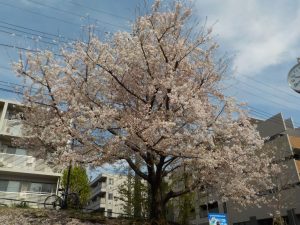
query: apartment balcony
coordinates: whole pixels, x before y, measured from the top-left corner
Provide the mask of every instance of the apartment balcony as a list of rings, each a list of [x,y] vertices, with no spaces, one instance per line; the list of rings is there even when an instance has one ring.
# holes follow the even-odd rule
[[[92,211],[96,210],[100,208],[100,203],[97,201],[90,203],[87,207],[87,209]]]
[[[98,199],[95,201],[91,203],[87,206],[87,209],[90,210],[94,211],[99,209],[101,208],[105,208],[106,201],[105,198],[101,198],[100,200]]]
[[[31,156],[21,155],[12,154],[4,153],[0,153],[0,167],[3,168],[23,169],[25,169],[34,170],[35,166],[35,158]]]
[[[53,173],[51,169],[51,168],[46,165],[44,160],[39,159],[37,160],[34,156],[20,155],[4,153],[0,153],[0,171],[24,172],[35,172],[40,173],[38,172],[47,173]]]
[[[3,124],[0,131],[1,131],[1,134],[11,136],[21,137],[22,135],[22,125],[21,120],[19,120],[13,119],[15,120],[4,119]]]
[[[91,198],[92,198],[97,195],[101,193],[102,192],[106,192],[106,184],[104,183],[102,183],[96,186],[96,187],[92,189],[91,194]]]

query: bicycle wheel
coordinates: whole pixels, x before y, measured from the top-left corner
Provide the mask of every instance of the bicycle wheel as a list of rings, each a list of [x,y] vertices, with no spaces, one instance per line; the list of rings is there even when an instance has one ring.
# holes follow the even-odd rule
[[[55,209],[57,210],[61,209],[62,205],[62,199],[58,196],[54,194],[54,195],[49,196],[45,199],[44,204],[44,208],[47,209]]]
[[[80,207],[80,202],[78,194],[74,193],[70,193],[69,195],[68,193],[68,208],[75,209],[79,209]]]

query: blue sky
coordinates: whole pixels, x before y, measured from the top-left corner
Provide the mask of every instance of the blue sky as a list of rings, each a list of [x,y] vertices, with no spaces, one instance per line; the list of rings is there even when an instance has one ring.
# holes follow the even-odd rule
[[[235,96],[240,101],[248,102],[251,110],[252,115],[264,119],[279,112],[283,112],[286,118],[292,116],[297,125],[300,126],[300,95],[290,90],[287,84],[287,74],[291,67],[296,64],[296,58],[300,56],[300,31],[297,27],[300,23],[300,2],[296,0],[289,0],[285,1],[277,0],[270,1],[262,0],[194,0],[193,15],[203,21],[207,18],[207,24],[213,26],[213,33],[220,46],[219,55],[226,54],[232,58],[232,73],[233,79],[225,94]],[[18,50],[8,47],[1,46],[5,45],[43,49],[50,48],[57,49],[57,45],[64,41],[81,38],[82,34],[82,26],[89,24],[96,24],[98,33],[100,37],[109,32],[129,30],[129,23],[135,18],[137,5],[143,5],[144,0],[67,0],[63,1],[55,0],[14,0],[8,1],[0,0],[0,93],[0,98],[17,98],[12,93],[4,92],[1,88],[6,88],[7,82],[21,83],[9,70],[10,63],[18,59]]]

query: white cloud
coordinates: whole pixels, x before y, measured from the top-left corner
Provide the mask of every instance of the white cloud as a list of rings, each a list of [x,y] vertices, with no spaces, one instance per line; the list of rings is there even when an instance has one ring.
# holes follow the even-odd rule
[[[238,74],[254,75],[260,72],[269,66],[279,64],[291,60],[295,60],[299,53],[300,48],[299,44],[300,34],[300,29],[298,29],[300,22],[300,17],[299,2],[296,0],[283,1],[279,0],[270,1],[254,0],[195,0],[198,16],[207,16],[210,25],[217,21],[214,27],[214,33],[217,34],[221,44],[225,45],[227,50],[236,54],[233,66],[237,68]]]

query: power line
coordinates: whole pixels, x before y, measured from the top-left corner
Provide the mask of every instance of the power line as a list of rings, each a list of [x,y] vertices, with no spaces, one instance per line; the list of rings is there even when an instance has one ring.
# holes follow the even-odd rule
[[[25,36],[25,38],[30,39],[34,41],[43,43],[57,46],[57,44],[55,43],[50,42],[36,39],[31,37]],[[3,33],[11,35],[20,37],[24,37],[24,35],[14,33],[6,31],[0,29],[0,32]]]
[[[40,39],[40,36],[39,36],[35,34],[31,34],[31,35],[36,35],[37,38],[31,37],[17,33],[9,32],[11,31],[0,30],[0,32],[13,36],[24,37],[33,41],[35,41],[35,43],[43,43],[56,46],[59,47],[59,44],[63,44],[68,42],[60,43],[62,41],[57,41],[53,39],[47,38],[49,39],[53,41],[54,42],[45,41]],[[31,33],[29,33],[19,30],[6,27],[9,29],[17,31],[21,33],[28,34],[30,34]],[[69,46],[66,46],[66,48],[70,49],[74,49]],[[1,24],[0,27],[2,27]]]
[[[271,94],[267,92],[266,91],[259,88],[258,87],[248,83],[241,80],[238,80],[239,82],[251,88],[253,88],[260,91],[264,93],[266,93]],[[295,102],[292,102],[288,99],[282,97],[284,96],[278,95],[275,93],[271,93],[272,96],[276,96],[278,100],[279,99],[284,100],[286,102],[288,102],[292,104],[295,104]]]
[[[1,43],[0,42],[0,46],[6,47],[13,48],[17,49],[22,50],[33,52],[42,52],[39,50],[34,50],[22,47],[12,45]]]
[[[34,11],[13,5],[8,3],[0,2],[0,4],[10,7],[15,8],[20,10],[29,12],[29,13],[37,15],[50,19],[60,21],[64,23],[72,25],[77,27],[79,26],[80,28],[81,24],[80,24],[68,21],[63,19],[59,19],[59,18],[47,15]],[[117,25],[115,25],[105,21],[103,21],[97,20],[103,23],[105,23],[111,26],[115,26],[127,29],[127,28]],[[60,9],[56,8],[57,12],[58,11],[63,11]],[[97,29],[95,30],[102,31],[98,29]],[[50,6],[53,8],[55,8],[55,7]]]
[[[26,30],[32,31],[37,33],[41,33],[39,34],[35,34],[38,36],[45,37],[43,38],[48,38],[49,37],[43,36],[41,35],[43,35],[51,36],[52,37],[48,39],[53,39],[53,37],[60,38],[58,39],[64,38],[62,39],[73,41],[77,41],[74,39],[72,39],[68,37],[62,35],[58,35],[47,32],[42,31],[35,29],[30,28],[23,26],[18,25],[10,23],[0,20],[0,23],[11,26],[19,28]]]
[[[56,17],[50,16],[37,12],[27,9],[13,5],[8,3],[0,2],[0,4],[10,7],[18,9],[22,11],[26,11],[32,14],[38,15],[46,18],[62,22],[68,24],[69,24],[77,27],[82,25],[75,23],[61,19],[60,19]]]
[[[8,89],[0,87],[0,91],[8,92],[11,93],[23,95],[23,94],[24,93],[20,92],[13,90]]]
[[[251,80],[259,84],[269,88],[272,89],[277,88],[271,85],[266,83],[262,83],[262,82],[258,80],[248,76],[242,76],[245,77],[247,79]],[[285,90],[280,90],[280,93],[282,93],[282,92],[286,95],[290,97],[298,98],[296,99],[299,100],[299,98],[293,95],[287,91]]]
[[[67,13],[74,16],[83,17],[82,15],[66,10],[62,9],[60,9],[56,7],[43,3],[37,2],[32,0],[28,0],[31,2],[35,4],[40,5],[44,7],[50,8],[54,10],[62,12]],[[122,28],[124,28],[123,26],[112,24],[112,23],[101,20],[94,18],[90,17],[93,19],[102,23],[104,23],[111,26]]]
[[[264,99],[266,102],[271,103],[275,105],[276,105],[276,107],[280,106],[281,105],[286,106],[284,107],[288,108],[290,107],[286,105],[281,102],[274,101],[271,99],[265,98],[264,96],[258,95],[252,92],[250,92],[244,89],[242,89],[242,91],[248,93],[250,95],[256,96],[257,98],[261,100]],[[239,86],[238,88],[240,88]],[[300,112],[299,110],[296,111],[299,111]]]
[[[0,27],[8,30],[14,31],[25,34],[35,36],[40,39],[42,38],[47,39],[52,41],[54,40],[53,36],[52,38],[46,36],[42,36],[38,34],[31,33],[26,31],[24,31],[17,29],[5,26],[0,25]],[[68,43],[64,41],[65,40],[60,40],[60,42],[61,42]],[[16,33],[11,33],[14,34]]]
[[[250,110],[249,111],[250,114],[256,114],[256,116],[258,116],[266,120],[268,120],[272,121],[272,122],[277,124],[282,125],[282,120],[279,118],[272,118],[274,115],[271,114],[261,110],[256,109],[253,107],[249,106]],[[298,127],[300,127],[300,123],[297,122],[293,120],[293,124],[297,126]]]
[[[12,82],[8,82],[6,81],[0,80],[0,85],[3,85],[11,88],[15,88],[14,87],[13,85],[18,86],[24,88],[26,88],[39,89],[34,87],[30,87],[27,85],[23,85]],[[5,84],[2,84],[3,83]]]
[[[259,112],[259,113],[264,115],[268,119],[273,116],[275,115],[270,113],[269,113],[262,110],[256,108],[252,106],[249,106],[247,107],[251,109],[250,111],[254,111]],[[266,100],[267,102],[272,103],[278,107],[279,103],[273,101],[266,98],[264,98],[261,96],[255,94],[251,92],[249,92],[243,89],[243,92],[247,92],[248,94],[253,95],[260,98],[260,99],[262,98]],[[300,123],[295,121],[294,119],[294,124],[295,124],[300,127]],[[288,107],[286,106],[286,108],[290,108]]]
[[[39,50],[35,50],[22,47],[18,46],[11,45],[3,43],[0,43],[0,46],[11,48],[22,50],[28,51],[31,52],[41,53],[43,51]],[[63,56],[63,55],[56,53],[53,52],[54,55],[59,56]]]
[[[103,10],[91,8],[86,6],[73,1],[67,1],[71,4],[86,8],[90,10],[95,12],[100,13],[106,14],[117,18],[128,20],[129,20],[131,19],[121,16],[120,16],[116,14],[111,13]]]

